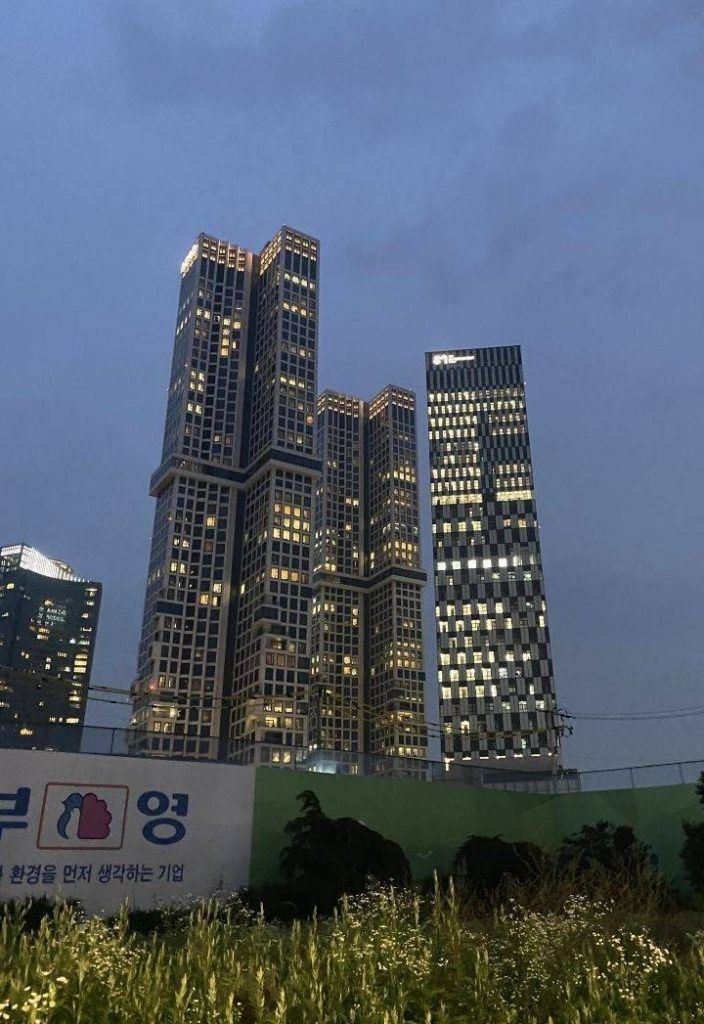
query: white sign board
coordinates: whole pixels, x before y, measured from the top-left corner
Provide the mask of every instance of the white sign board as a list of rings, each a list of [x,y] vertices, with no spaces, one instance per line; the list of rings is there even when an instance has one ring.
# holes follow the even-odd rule
[[[0,901],[35,895],[59,896],[80,901],[88,913],[114,913],[127,899],[134,906],[145,908],[187,897],[206,897],[219,891],[228,893],[248,884],[253,812],[254,768],[206,763],[19,750],[0,750]]]

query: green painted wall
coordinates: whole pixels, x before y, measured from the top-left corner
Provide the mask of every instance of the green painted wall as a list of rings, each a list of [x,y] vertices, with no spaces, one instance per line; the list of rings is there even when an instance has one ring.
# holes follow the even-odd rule
[[[631,824],[639,838],[656,850],[662,870],[678,884],[684,881],[678,854],[684,838],[681,827],[682,820],[702,820],[703,814],[694,785],[549,795],[496,791],[459,785],[305,773],[273,768],[258,768],[256,772],[252,845],[251,884],[257,885],[277,879],[279,851],[288,843],[283,826],[299,812],[296,795],[307,788],[316,791],[324,811],[331,817],[351,816],[399,843],[408,857],[415,877],[429,877],[435,869],[447,871],[459,846],[470,834],[499,835],[508,840],[531,840],[547,850],[557,845],[561,838],[604,818],[615,824]]]

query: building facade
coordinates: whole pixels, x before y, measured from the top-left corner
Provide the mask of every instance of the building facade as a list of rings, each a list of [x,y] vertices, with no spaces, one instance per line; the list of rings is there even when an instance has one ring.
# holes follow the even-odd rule
[[[317,408],[317,446],[323,464],[316,496],[311,681],[310,745],[313,750],[348,752],[350,765],[357,765],[356,754],[427,757],[427,729],[425,723],[422,617],[422,592],[426,577],[420,567],[420,555],[415,396],[405,389],[389,386],[369,402],[327,390],[319,398]]]
[[[284,225],[259,253],[201,233],[183,262],[161,464],[151,479],[156,506],[132,715],[134,737],[153,752],[204,758],[225,757],[240,761],[291,762],[295,750],[306,748],[310,671],[310,624],[313,497],[321,466],[314,452],[319,270],[319,242]]]
[[[426,353],[438,669],[443,756],[449,761],[475,761],[498,767],[542,769],[560,765],[560,732],[555,693],[520,347],[509,346]]]
[[[66,563],[47,557],[36,549],[23,544],[0,547],[0,721],[18,728],[29,738],[37,728],[48,725],[74,726],[78,736],[84,719],[96,637],[102,589],[100,583],[80,579]]]

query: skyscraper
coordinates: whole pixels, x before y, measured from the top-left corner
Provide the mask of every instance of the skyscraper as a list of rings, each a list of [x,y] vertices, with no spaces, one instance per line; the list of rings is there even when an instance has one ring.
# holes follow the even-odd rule
[[[77,738],[84,718],[94,650],[102,589],[100,583],[80,579],[65,562],[47,557],[36,549],[23,544],[0,547],[0,720],[17,727],[30,737],[38,726],[59,724],[77,727]]]
[[[443,755],[447,760],[482,761],[492,765],[531,769],[560,765],[560,743],[529,439],[520,346],[509,346],[426,353],[438,666]]]
[[[389,385],[368,403],[358,398],[326,390],[318,400],[316,433],[323,470],[316,497],[310,743],[313,748],[393,756],[426,757],[427,731],[425,724],[422,619],[422,590],[426,577],[420,566],[415,397],[411,391]]]
[[[183,261],[161,465],[151,479],[156,506],[132,719],[135,737],[153,752],[206,758],[225,756],[242,761],[291,761],[293,749],[306,746],[310,659],[309,625],[313,495],[321,464],[314,454],[313,424],[316,389],[319,244],[316,240],[284,225],[258,254],[201,233]]]

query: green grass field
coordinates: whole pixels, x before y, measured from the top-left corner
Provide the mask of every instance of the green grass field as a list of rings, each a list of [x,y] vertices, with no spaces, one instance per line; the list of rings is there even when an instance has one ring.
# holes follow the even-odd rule
[[[402,1024],[656,1024],[704,1022],[704,918],[691,913],[641,916],[607,902],[572,896],[557,910],[543,913],[509,904],[493,914],[477,917],[450,892],[427,897],[381,890],[346,902],[335,918],[285,926],[268,923],[235,903],[226,912],[212,904],[168,918],[161,932],[145,937],[130,930],[126,914],[114,923],[82,918],[73,909],[63,908],[31,933],[16,915],[5,914],[0,931],[0,1021],[64,1024],[234,1024]]]

